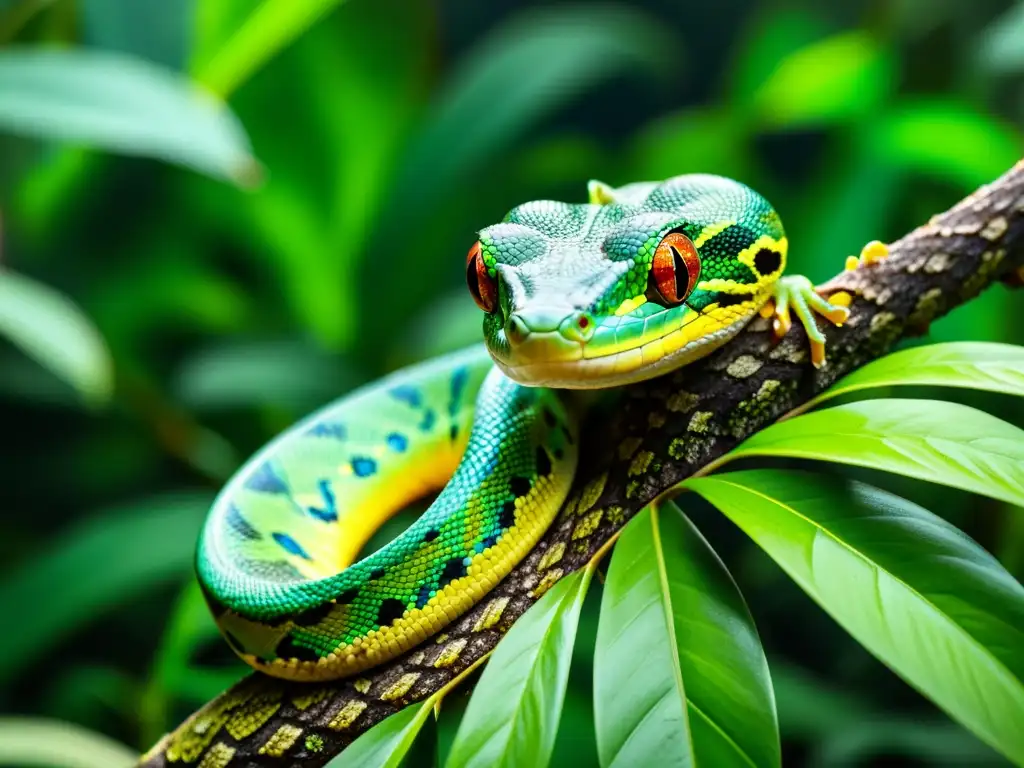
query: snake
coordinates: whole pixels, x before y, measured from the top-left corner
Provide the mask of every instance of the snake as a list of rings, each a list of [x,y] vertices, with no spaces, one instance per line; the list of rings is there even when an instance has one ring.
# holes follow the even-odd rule
[[[660,181],[614,186],[591,180],[584,204],[536,199],[513,208],[500,222],[480,230],[466,258],[467,289],[483,314],[483,343],[406,367],[344,396],[291,426],[252,456],[218,493],[200,532],[195,565],[203,594],[226,644],[248,665],[271,676],[302,682],[345,678],[395,658],[437,634],[480,601],[531,550],[556,517],[569,492],[579,458],[581,409],[570,390],[609,389],[672,372],[724,345],[759,314],[772,319],[776,337],[789,331],[791,309],[806,329],[814,366],[825,365],[824,337],[815,316],[842,325],[849,313],[839,293],[825,299],[803,275],[785,275],[788,241],[778,213],[764,197],[739,181],[706,174],[687,174]],[[434,501],[403,531],[373,552],[362,552],[375,532],[398,511],[434,493]],[[862,259],[877,258],[885,247],[876,242],[862,250]]]

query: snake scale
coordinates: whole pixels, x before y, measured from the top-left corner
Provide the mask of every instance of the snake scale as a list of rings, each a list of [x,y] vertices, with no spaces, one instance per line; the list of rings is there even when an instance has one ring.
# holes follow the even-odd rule
[[[608,388],[655,377],[703,357],[733,337],[756,315],[773,316],[776,336],[787,333],[792,308],[808,333],[814,365],[824,364],[824,340],[813,314],[840,325],[848,316],[843,293],[824,299],[803,276],[784,276],[788,243],[778,214],[764,198],[740,182],[707,174],[615,187],[591,181],[586,204],[534,200],[514,208],[501,222],[481,230],[465,261],[470,293],[483,312],[484,344],[407,368],[338,400],[286,431],[248,461],[218,496],[205,523],[198,546],[197,569],[205,597],[228,644],[249,665],[272,676],[301,681],[348,677],[395,657],[439,631],[478,602],[530,551],[558,513],[571,485],[577,463],[579,407],[563,390]],[[440,490],[434,502],[414,523],[382,548],[360,558],[362,547],[385,520],[414,500]],[[855,262],[883,257],[886,247],[872,242]]]

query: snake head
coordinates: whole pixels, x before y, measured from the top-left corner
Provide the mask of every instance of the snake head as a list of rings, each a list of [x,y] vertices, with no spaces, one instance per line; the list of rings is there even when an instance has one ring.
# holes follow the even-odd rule
[[[482,229],[467,258],[467,279],[471,293],[484,313],[484,340],[497,365],[511,378],[525,385],[577,388],[609,387],[656,376],[709,353],[737,333],[765,302],[785,266],[786,240],[777,215],[763,198],[737,182],[715,176],[689,175],[658,183],[639,183],[617,189],[592,181],[590,203],[581,204],[537,200],[514,208],[501,223]]]

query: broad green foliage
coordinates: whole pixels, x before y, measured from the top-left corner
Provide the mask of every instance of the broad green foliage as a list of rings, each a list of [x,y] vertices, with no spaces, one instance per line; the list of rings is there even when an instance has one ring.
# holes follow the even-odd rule
[[[75,387],[87,402],[98,405],[110,398],[113,385],[112,361],[105,343],[91,322],[71,300],[43,284],[8,271],[0,271],[0,336],[6,337],[43,365]]]
[[[830,461],[883,470],[991,496],[1024,507],[1024,431],[985,413],[959,404],[936,401],[892,398],[847,404],[800,416],[771,426],[755,434],[727,455],[724,461],[753,456],[776,456]]]
[[[898,351],[876,360],[842,378],[811,402],[817,404],[839,396],[871,389],[908,386],[928,386],[973,389],[1024,396],[1024,348],[1003,344],[979,342],[953,342],[923,346]]]
[[[867,485],[838,483],[832,479],[799,472],[754,470],[686,481],[686,486],[707,498],[761,546],[802,588],[862,644],[958,720],[1017,763],[1024,762],[1024,660],[1018,650],[1024,646],[1024,589],[997,561],[957,529],[915,504]]]
[[[25,768],[40,766],[44,768],[129,768],[137,763],[138,755],[127,748],[107,738],[67,723],[43,719],[6,717],[0,719],[0,764]]]
[[[591,570],[585,569],[563,578],[517,621],[493,653],[467,709],[449,755],[445,768],[528,765],[545,768],[550,759],[562,709],[582,602],[591,581]]]
[[[598,747],[602,766],[672,765],[777,766],[781,764],[774,700],[766,662],[750,613],[724,565],[690,521],[671,502],[659,509],[646,509],[630,522],[615,547],[604,588],[595,656],[594,702]]]
[[[436,695],[416,704],[408,707],[386,719],[354,741],[351,745],[329,763],[329,768],[397,768],[412,746],[417,735],[441,697]]]
[[[205,173],[243,183],[252,182],[257,171],[244,130],[226,107],[189,83],[156,66],[122,55],[83,50],[25,50],[0,52],[0,129],[24,135],[85,143],[126,154],[155,157],[178,163]]]
[[[0,615],[16,618],[18,631],[0,633],[0,698],[6,711],[54,716],[130,742],[131,751],[49,722],[0,724],[0,755],[17,765],[125,766],[181,717],[246,672],[214,630],[190,571],[196,530],[209,501],[242,459],[313,408],[386,371],[480,339],[480,313],[466,294],[463,258],[477,231],[526,199],[583,200],[589,177],[617,184],[693,171],[729,174],[763,192],[780,210],[790,241],[790,268],[824,281],[869,239],[895,240],[1024,155],[1020,3],[897,2],[667,3],[657,0],[523,4],[418,0],[0,0],[0,211],[3,215],[0,292]],[[1019,756],[1019,737],[1007,723],[1022,685],[1019,586],[966,536],[975,537],[1018,581],[1024,574],[1021,454],[1021,293],[997,286],[933,325],[923,345],[876,362],[838,382],[815,403],[830,407],[773,426],[739,448],[744,468],[802,465],[798,491],[774,470],[752,495],[731,473],[698,479],[815,600],[806,600],[766,555],[693,493],[679,497],[701,532],[667,507],[634,520],[612,552],[607,585],[546,608],[571,622],[530,648],[558,680],[519,679],[512,697],[509,664],[491,664],[478,691],[450,690],[433,727],[429,707],[412,706],[360,739],[341,762],[423,765],[466,764],[488,731],[506,723],[482,759],[496,761],[506,740],[528,749],[527,762],[596,765],[617,739],[640,751],[686,717],[696,764],[776,764],[779,743],[789,765],[828,768],[905,760],[934,766],[996,765],[1002,754]],[[656,678],[617,647],[660,619],[638,642],[680,673]],[[632,723],[616,709],[657,692],[670,718]],[[885,483],[964,529],[962,535],[918,507],[844,478]],[[920,389],[966,405],[903,400],[831,406],[865,396],[921,397]],[[625,612],[643,595],[654,601],[631,622]],[[401,515],[370,544],[376,547],[404,525]],[[661,553],[625,570],[629,552]]]
[[[52,541],[48,551],[41,551],[8,576],[0,586],[0,614],[18,618],[18,632],[0,633],[0,681],[7,681],[84,623],[98,619],[103,611],[134,597],[142,597],[158,585],[189,577],[194,553],[194,534],[211,499],[208,495],[155,497],[98,515]],[[140,542],[161,542],[155,552],[139,546]],[[46,595],[45,610],[38,610],[41,595]]]

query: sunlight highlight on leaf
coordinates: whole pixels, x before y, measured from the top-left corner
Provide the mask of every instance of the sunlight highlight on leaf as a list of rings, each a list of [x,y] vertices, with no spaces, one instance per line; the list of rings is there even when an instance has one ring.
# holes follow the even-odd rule
[[[755,434],[724,457],[724,462],[750,456],[781,456],[843,463],[886,471],[958,488],[1005,501],[1024,507],[1024,431],[984,412],[959,404],[939,401],[892,398],[851,403],[806,414],[774,424]]]
[[[987,743],[1018,763],[1024,761],[1024,659],[1018,651],[1024,646],[1024,588],[991,556],[959,530],[919,506],[870,486],[802,472],[753,470],[687,480],[684,486],[706,497],[769,554],[830,615],[871,652]]]
[[[550,759],[562,709],[580,612],[592,572],[587,568],[564,577],[552,586],[542,598],[514,623],[508,633],[498,644],[474,691],[452,747],[446,768],[485,767],[507,764],[546,768]]]
[[[109,400],[113,387],[113,365],[106,344],[93,324],[70,299],[45,285],[12,272],[0,270],[0,335],[7,338],[56,375],[76,388],[88,403],[95,405]]]
[[[198,80],[222,97],[227,97],[283,48],[292,42],[317,21],[345,0],[264,0],[261,4],[198,74]]]
[[[962,388],[1004,393],[1014,395],[1024,395],[1024,348],[1012,345],[986,342],[952,342],[940,344],[933,344],[902,350],[873,361],[841,379],[807,405],[809,407],[839,396],[874,388],[901,386],[934,386]]]
[[[252,184],[260,173],[242,126],[226,106],[185,79],[155,65],[125,55],[93,50],[54,50],[17,49],[0,52],[0,129],[36,138],[83,143],[125,154],[158,158],[243,184]]]
[[[0,721],[0,764],[27,768],[32,765],[48,768],[129,768],[136,764],[139,755],[126,747],[102,735],[85,729],[73,724],[48,719],[21,717],[2,717]]]
[[[594,709],[601,766],[673,765],[678,766],[779,766],[781,762],[778,728],[767,664],[749,611],[724,565],[690,521],[670,502],[658,510],[646,509],[627,525],[615,546],[603,594],[594,665]]]

